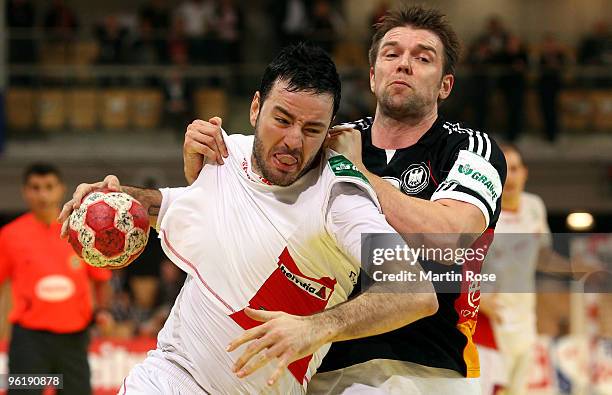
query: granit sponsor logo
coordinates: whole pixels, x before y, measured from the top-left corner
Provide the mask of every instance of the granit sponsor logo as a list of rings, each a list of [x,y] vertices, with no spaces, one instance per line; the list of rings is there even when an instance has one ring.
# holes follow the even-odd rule
[[[458,168],[459,173],[464,175],[469,176],[473,179],[483,184],[491,194],[493,199],[497,199],[498,195],[496,191],[495,192],[495,187],[492,181],[486,176],[480,172],[475,170],[471,168],[469,164],[464,165],[460,164]]]

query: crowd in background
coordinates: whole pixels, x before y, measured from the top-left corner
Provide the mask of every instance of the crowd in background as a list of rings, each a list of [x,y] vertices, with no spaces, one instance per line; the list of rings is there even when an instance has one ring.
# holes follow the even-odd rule
[[[174,66],[168,72],[137,73],[128,77],[123,73],[102,74],[95,79],[95,86],[139,86],[154,87],[164,92],[166,114],[178,125],[197,115],[193,105],[194,89],[201,86],[217,86],[235,94],[250,94],[253,86],[244,86],[240,65],[245,63],[245,43],[250,33],[245,18],[245,4],[234,0],[186,0],[175,3],[164,0],[145,0],[136,13],[119,12],[102,16],[94,26],[83,26],[79,15],[61,0],[53,0],[38,16],[32,0],[8,0],[6,12],[7,24],[11,32],[8,47],[10,65],[41,62],[41,46],[72,43],[78,37],[89,37],[97,48],[92,64],[100,66],[150,66],[161,65]],[[485,28],[473,42],[465,43],[462,66],[457,83],[466,86],[445,110],[459,112],[478,129],[501,133],[510,141],[516,140],[525,128],[526,93],[530,87],[537,93],[544,134],[549,141],[555,141],[559,133],[558,98],[564,84],[566,67],[572,64],[596,68],[574,79],[571,84],[589,89],[612,88],[612,76],[596,66],[612,66],[612,35],[609,24],[599,21],[580,41],[576,48],[571,48],[560,42],[553,32],[547,33],[539,43],[527,43],[505,26],[502,18],[492,17],[485,22]],[[347,40],[346,17],[339,0],[285,0],[264,2],[267,6],[258,25],[267,27],[273,33],[268,48],[277,49],[291,41],[308,40],[339,56],[339,47]],[[361,116],[370,111],[371,100],[367,87],[367,74],[345,66],[343,78],[345,91],[362,93],[346,95],[352,99],[342,105],[340,116],[348,119]],[[498,130],[492,130],[490,116],[493,96],[496,91],[503,97],[505,117]],[[189,66],[221,66],[202,77],[197,77],[184,71]],[[11,85],[41,84],[33,78],[10,74]],[[381,2],[369,19],[370,24],[375,23],[389,7],[389,3]],[[358,51],[364,60],[368,43],[362,42]],[[36,39],[32,33],[36,30],[45,32],[43,39]]]
[[[99,86],[132,85],[158,87],[164,91],[167,113],[188,113],[184,119],[193,116],[191,106],[194,82],[181,72],[181,67],[239,65],[244,61],[245,39],[249,33],[246,25],[244,3],[233,0],[186,0],[176,4],[162,0],[146,0],[135,15],[120,13],[103,16],[95,26],[84,26],[79,15],[61,0],[52,0],[42,15],[37,15],[33,0],[7,0],[6,16],[10,34],[8,45],[9,65],[39,63],[41,44],[68,44],[84,33],[95,41],[97,49],[93,64],[104,66],[131,65],[171,65],[178,66],[166,75],[152,74],[129,80],[120,75],[99,77],[95,83]],[[558,97],[564,85],[564,67],[570,64],[589,66],[612,66],[612,33],[607,23],[599,22],[585,35],[576,48],[567,48],[552,32],[545,35],[540,43],[527,43],[505,26],[501,18],[491,17],[485,24],[485,29],[464,49],[464,71],[458,77],[458,83],[464,85],[461,92],[461,107],[471,108],[471,119],[476,129],[488,130],[492,94],[497,91],[503,96],[506,118],[504,131],[508,140],[515,140],[524,129],[526,93],[530,85],[536,89],[546,137],[553,142],[559,134]],[[98,315],[97,327],[99,334],[120,337],[130,337],[136,335],[155,335],[163,323],[184,281],[185,274],[164,257],[154,233],[146,252],[131,266],[113,273],[113,304],[107,315]],[[270,2],[267,18],[276,41],[269,44],[277,48],[296,40],[310,40],[333,54],[342,40],[346,19],[339,1],[321,0],[287,0]],[[343,100],[338,119],[350,121],[371,113],[366,71],[349,69],[343,76]],[[612,75],[593,73],[574,82],[587,89],[612,88]],[[373,25],[384,13],[388,6],[382,2],[374,11],[369,22]],[[10,85],[35,84],[32,78],[17,77],[9,80]],[[29,32],[37,29],[45,32],[41,41]],[[198,83],[212,85],[220,83],[210,78]],[[362,43],[362,57],[366,59],[367,43]]]

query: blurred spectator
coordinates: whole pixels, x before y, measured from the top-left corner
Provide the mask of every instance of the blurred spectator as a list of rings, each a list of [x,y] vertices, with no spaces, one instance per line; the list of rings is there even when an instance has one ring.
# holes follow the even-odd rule
[[[33,63],[35,59],[34,43],[31,30],[35,22],[35,15],[34,8],[30,0],[9,0],[6,4],[6,16],[7,26],[10,30],[8,45],[8,59],[9,63]]]
[[[183,128],[192,118],[192,88],[193,83],[186,78],[184,74],[184,69],[188,64],[188,44],[184,35],[182,18],[175,18],[169,38],[168,45],[168,53],[171,63],[174,67],[170,68],[162,82],[165,98],[165,122],[166,126],[176,130],[182,140]]]
[[[124,63],[125,57],[128,34],[128,30],[121,26],[116,15],[112,14],[104,17],[102,23],[95,27],[95,36],[98,42],[99,48],[98,64],[117,64]]]
[[[105,16],[102,23],[95,27],[95,36],[98,43],[99,53],[97,63],[103,65],[115,65],[125,63],[128,42],[127,41],[129,33],[127,29],[121,26],[116,15],[113,14]],[[125,77],[121,76],[109,76],[100,79],[102,86],[121,85],[125,84]]]
[[[506,51],[509,34],[500,18],[497,16],[490,16],[486,23],[485,31],[479,35],[478,41],[481,41],[485,43],[488,49],[490,58],[493,63],[498,63],[500,58]]]
[[[503,62],[508,62],[507,49],[508,33],[500,18],[496,16],[490,16],[486,23],[484,31],[478,35],[468,54],[468,60],[473,72],[471,84],[473,93],[471,100],[475,113],[474,126],[479,130],[487,129],[487,124],[489,112],[489,105],[491,94],[495,90],[499,83],[498,73]]]
[[[53,0],[51,7],[46,12],[44,20],[44,26],[49,39],[53,41],[62,41],[67,42],[73,39],[78,27],[78,21],[74,12],[65,4],[63,0]]]
[[[170,27],[170,11],[168,8],[165,0],[148,0],[141,8],[139,12],[139,17],[141,21],[148,21],[154,32],[155,38],[160,38],[165,34],[166,34]]]
[[[169,63],[183,63],[174,60],[184,58],[184,63],[188,61],[189,48],[189,44],[185,29],[185,23],[183,18],[177,15],[173,20],[172,26],[168,36],[166,48],[166,58]]]
[[[237,64],[242,61],[242,53],[241,42],[243,37],[244,25],[244,16],[242,11],[234,0],[218,0],[214,10],[212,22],[212,28],[214,32],[214,37],[218,39],[217,48],[218,55],[217,62],[224,64],[226,63]]]
[[[513,35],[508,35],[506,42],[506,46],[504,52],[499,55],[499,64],[503,67],[499,81],[499,85],[504,96],[506,104],[506,113],[507,117],[506,126],[506,136],[509,141],[515,141],[522,132],[524,112],[524,100],[526,89],[526,75],[528,59],[527,53],[522,43],[518,37]]]
[[[173,262],[166,258],[164,258],[161,263],[160,272],[160,283],[158,301],[158,307],[167,309],[169,311],[173,305],[181,289],[186,278],[186,274],[177,267]]]
[[[184,30],[189,41],[189,57],[192,62],[199,62],[206,61],[209,56],[206,39],[206,35],[210,32],[211,26],[211,22],[213,11],[213,3],[209,0],[187,0],[182,3],[176,11],[176,16],[182,19],[184,23]]]
[[[161,263],[161,269],[159,286],[157,296],[157,302],[156,307],[148,319],[140,324],[138,328],[138,333],[143,336],[156,337],[163,326],[177,297],[181,290],[187,274],[182,271],[168,259],[164,259]]]
[[[188,124],[193,117],[192,100],[192,88],[187,79],[180,68],[175,68],[169,71],[163,82],[163,86],[165,98],[166,114],[166,125],[178,132],[178,138],[182,138],[184,126]]]
[[[600,21],[594,25],[592,33],[585,37],[580,43],[578,53],[578,59],[579,63],[587,65],[608,65],[612,64],[612,32],[610,32],[610,27],[608,23],[604,21]]]
[[[312,30],[310,34],[311,41],[325,50],[329,53],[332,53],[335,46],[342,31],[344,23],[341,16],[334,10],[329,0],[315,0],[315,1],[312,13]]]
[[[552,33],[547,33],[544,37],[540,50],[539,57],[540,72],[538,82],[538,89],[540,106],[544,124],[545,135],[550,142],[554,142],[558,134],[558,99],[559,93],[562,87],[562,69],[567,61],[567,56],[561,45]]]
[[[35,17],[34,9],[31,0],[9,0],[6,4],[6,16],[7,26],[10,28],[30,28],[34,27]]]
[[[271,3],[271,12],[273,19],[276,37],[278,37],[280,46],[283,47],[290,43],[298,41],[304,41],[307,37],[310,27],[312,4],[311,0],[284,0],[280,1],[275,1]]]
[[[493,80],[490,76],[489,69],[492,63],[492,53],[487,40],[480,38],[474,42],[468,51],[468,56],[467,60],[470,70],[469,84],[470,88],[466,90],[469,96],[468,100],[474,113],[473,121],[474,125],[477,130],[483,130],[487,129],[487,123],[489,112],[489,104],[491,93],[494,88],[493,84]]]
[[[587,36],[581,41],[578,51],[578,62],[583,65],[588,66],[608,66],[612,65],[612,34],[609,23],[601,21],[594,25],[592,33]],[[588,74],[582,78],[582,84],[587,87],[596,89],[612,87],[612,79],[609,68],[601,67],[591,71],[597,74]]]
[[[128,53],[129,62],[136,65],[155,65],[161,63],[165,54],[165,44],[163,39],[156,38],[153,27],[149,19],[140,19],[137,34],[130,46]],[[158,86],[158,79],[154,76],[138,76],[133,82],[137,85],[154,86]]]

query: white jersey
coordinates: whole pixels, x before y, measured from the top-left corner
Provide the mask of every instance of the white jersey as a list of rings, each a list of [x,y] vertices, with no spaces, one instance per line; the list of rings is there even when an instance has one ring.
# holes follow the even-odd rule
[[[359,203],[365,201],[377,215],[371,232],[393,232],[379,210],[373,189],[348,160],[329,151],[317,166],[287,188],[267,184],[251,171],[252,136],[224,136],[229,155],[223,166],[206,166],[192,186],[185,188],[164,190],[158,225],[164,251],[173,262],[188,273],[188,278],[158,338],[158,348],[154,353],[184,370],[208,393],[259,393],[267,390],[266,382],[276,365],[272,363],[244,379],[239,379],[230,369],[244,350],[244,346],[232,353],[226,351],[227,344],[246,330],[260,324],[246,316],[243,311],[246,306],[273,311],[279,310],[298,315],[309,315],[345,301],[353,289],[360,268],[358,240],[347,243],[342,231],[330,223],[330,195],[340,186],[358,187],[363,194]],[[272,391],[282,394],[302,393],[330,346],[326,346],[312,355],[292,363]],[[342,237],[345,242],[339,243],[337,237]]]
[[[495,239],[487,255],[484,266],[487,272],[496,272],[496,287],[499,293],[499,301],[502,308],[502,321],[500,325],[493,324],[493,330],[497,344],[501,351],[505,353],[520,353],[532,346],[536,339],[535,290],[535,275],[540,249],[551,244],[550,231],[547,222],[546,209],[543,202],[538,196],[528,193],[522,193],[520,200],[520,204],[517,212],[502,210],[495,231]]]

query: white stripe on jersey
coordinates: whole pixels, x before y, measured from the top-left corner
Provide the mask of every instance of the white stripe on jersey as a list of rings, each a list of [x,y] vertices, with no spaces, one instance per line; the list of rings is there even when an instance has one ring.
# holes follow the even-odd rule
[[[478,155],[482,156],[484,146],[482,137],[479,132],[476,132],[476,136],[479,144],[478,149],[476,152]]]
[[[485,153],[484,158],[488,161],[490,161],[491,149],[491,142],[487,134],[485,133],[483,133],[483,135],[487,144],[486,152]]]
[[[487,133],[477,131],[467,128],[461,127],[459,123],[444,122],[443,126],[450,134],[454,133],[469,134],[469,142],[467,150],[483,157],[489,162],[491,154],[492,149],[491,145],[492,145]]]

